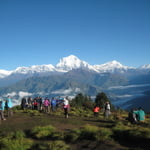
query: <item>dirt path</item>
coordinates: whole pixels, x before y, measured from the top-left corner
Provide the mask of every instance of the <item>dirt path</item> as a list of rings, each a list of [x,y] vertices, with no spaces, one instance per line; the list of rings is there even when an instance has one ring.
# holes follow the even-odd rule
[[[5,129],[5,132],[7,132],[19,130],[27,130],[33,128],[34,126],[38,126],[51,125],[55,126],[57,130],[62,131],[71,130],[69,129],[79,128],[85,125],[86,124],[88,124],[107,127],[111,127],[113,123],[108,121],[100,120],[97,118],[83,118],[71,116],[68,119],[64,118],[64,116],[63,115],[59,116],[47,114],[43,114],[43,113],[39,116],[40,115],[35,116],[27,113],[23,113],[19,112],[20,113],[16,113],[12,116],[5,119],[7,119],[6,121],[2,121],[0,125],[0,130],[2,133]]]

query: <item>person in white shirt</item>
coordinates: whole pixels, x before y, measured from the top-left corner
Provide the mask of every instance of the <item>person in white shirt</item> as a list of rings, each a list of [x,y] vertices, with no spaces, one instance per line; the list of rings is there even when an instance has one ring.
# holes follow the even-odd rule
[[[68,97],[64,98],[63,105],[64,112],[65,118],[68,118],[68,112],[69,106],[69,102],[67,98]]]
[[[104,117],[107,118],[109,117],[110,113],[110,103],[108,102],[107,101],[104,107]]]

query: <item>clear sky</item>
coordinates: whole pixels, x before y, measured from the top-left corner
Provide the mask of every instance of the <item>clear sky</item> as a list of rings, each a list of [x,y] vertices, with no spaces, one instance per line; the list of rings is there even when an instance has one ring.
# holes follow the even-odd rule
[[[150,0],[0,0],[0,69],[9,70],[13,70],[20,66],[27,66],[47,64],[51,64],[56,65],[59,61],[60,58],[68,56],[72,54],[92,65],[97,64],[102,64],[113,60],[117,60],[124,65],[134,67],[138,67],[145,64],[150,64]]]

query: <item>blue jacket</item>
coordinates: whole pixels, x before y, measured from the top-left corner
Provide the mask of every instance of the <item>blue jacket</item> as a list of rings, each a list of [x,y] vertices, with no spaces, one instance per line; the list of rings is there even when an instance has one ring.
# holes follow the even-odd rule
[[[5,108],[5,102],[2,100],[0,100],[0,110],[4,110]]]
[[[7,102],[8,108],[12,108],[12,100],[9,96],[6,100]]]

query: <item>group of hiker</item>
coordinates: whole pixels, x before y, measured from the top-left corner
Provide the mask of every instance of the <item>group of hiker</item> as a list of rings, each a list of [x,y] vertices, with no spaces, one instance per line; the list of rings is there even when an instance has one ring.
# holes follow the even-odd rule
[[[43,111],[45,113],[55,112],[57,109],[58,108],[63,108],[64,112],[65,118],[68,118],[68,112],[70,108],[68,97],[62,98],[63,97],[54,98],[54,97],[50,99],[47,97],[44,98],[44,99],[41,97],[37,97],[33,98],[31,97],[25,98],[24,96],[21,100],[21,107],[23,110],[28,109]],[[12,108],[12,98],[9,96],[3,99],[0,99],[0,120],[6,120],[5,116],[10,117],[8,116],[12,116],[13,113]],[[129,121],[132,123],[144,122],[145,120],[145,115],[146,115],[144,111],[140,106],[139,109],[132,109],[129,113],[127,119]],[[110,116],[111,112],[111,107],[109,102],[108,101],[103,105],[104,118],[108,118]],[[101,109],[100,107],[96,105],[93,110],[95,116],[97,117]],[[4,115],[4,111],[6,111],[6,115]]]
[[[145,120],[145,118],[146,114],[142,108],[142,107],[137,108],[139,109],[132,109],[129,113],[127,119],[129,121],[132,123],[144,122]],[[105,118],[107,119],[110,115],[111,113],[111,107],[109,102],[107,101],[104,105],[103,107],[104,117]],[[97,117],[101,109],[100,107],[96,105],[93,110],[95,118],[96,117]]]
[[[104,110],[103,108],[104,112],[104,117],[107,118],[109,117],[111,113],[110,109],[111,109],[110,103],[107,101],[104,105]],[[99,111],[102,109],[100,107],[96,105],[93,110],[95,118],[96,117],[97,117],[99,113]]]
[[[68,118],[68,114],[69,106],[70,108],[69,102],[67,97],[64,98],[60,97],[56,98],[52,97],[50,100],[48,97],[45,97],[44,99],[41,97],[37,97],[33,98],[29,97],[27,98],[23,97],[21,101],[21,107],[23,110],[28,109],[43,111],[45,113],[55,112],[57,109],[58,108],[63,107],[64,111],[65,117]]]
[[[13,115],[12,106],[12,100],[10,96],[7,97],[3,99],[5,100],[1,99],[0,100],[0,120],[6,120],[4,113],[5,109],[6,111],[6,116],[8,117]]]
[[[133,109],[129,112],[128,117],[127,119],[132,123],[144,122],[145,121],[145,117],[146,115],[143,109],[142,108],[142,107],[137,108],[139,109]]]

